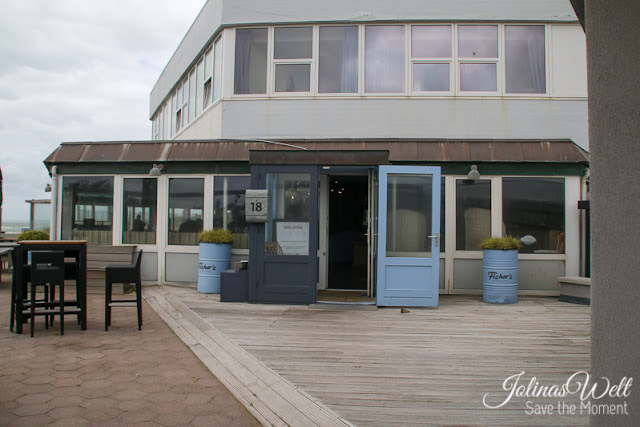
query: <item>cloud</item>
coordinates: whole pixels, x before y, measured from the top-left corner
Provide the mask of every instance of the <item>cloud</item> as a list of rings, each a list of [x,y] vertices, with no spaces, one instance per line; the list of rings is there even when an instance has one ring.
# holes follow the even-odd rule
[[[179,2],[167,0],[113,0],[98,2],[79,0],[31,1],[8,0],[3,2],[0,18],[0,143],[0,164],[4,179],[3,220],[28,220],[28,206],[23,200],[48,198],[43,189],[50,180],[42,161],[63,141],[150,139],[151,127],[148,117],[149,93],[163,69],[204,4],[206,0],[183,0]]]

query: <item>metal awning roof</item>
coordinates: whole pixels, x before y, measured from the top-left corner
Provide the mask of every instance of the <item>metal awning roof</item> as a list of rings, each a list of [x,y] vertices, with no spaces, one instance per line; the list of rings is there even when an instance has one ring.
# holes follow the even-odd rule
[[[389,151],[389,162],[520,162],[589,163],[589,154],[570,140],[472,140],[420,139],[328,139],[316,140],[294,139],[273,141],[239,140],[187,140],[163,141],[64,142],[50,155],[43,161],[47,166],[65,163],[128,163],[151,162],[158,163],[199,161],[234,162],[249,162],[251,150],[292,150],[294,146],[309,150],[328,151]]]

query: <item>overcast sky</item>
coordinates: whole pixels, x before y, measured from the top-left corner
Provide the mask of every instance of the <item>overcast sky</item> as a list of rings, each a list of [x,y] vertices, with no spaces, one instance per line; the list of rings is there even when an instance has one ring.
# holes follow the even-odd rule
[[[29,210],[24,200],[50,198],[43,190],[50,179],[42,162],[62,141],[130,140],[150,139],[151,125],[148,117],[150,92],[161,72],[204,4],[206,0],[108,0],[98,1],[76,0],[0,0],[0,165],[4,180],[3,221],[29,219]]]

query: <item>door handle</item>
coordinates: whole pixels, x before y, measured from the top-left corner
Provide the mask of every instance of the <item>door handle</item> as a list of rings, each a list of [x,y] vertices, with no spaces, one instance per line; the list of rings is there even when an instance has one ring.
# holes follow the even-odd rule
[[[435,247],[439,247],[439,233],[435,233],[434,235],[427,236],[430,238],[435,239]]]

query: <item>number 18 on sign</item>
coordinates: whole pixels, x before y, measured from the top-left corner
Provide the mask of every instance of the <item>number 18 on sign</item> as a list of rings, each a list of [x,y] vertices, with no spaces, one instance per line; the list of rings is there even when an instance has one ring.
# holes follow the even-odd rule
[[[268,190],[257,190],[247,189],[245,195],[245,218],[248,223],[264,223],[268,222]]]

